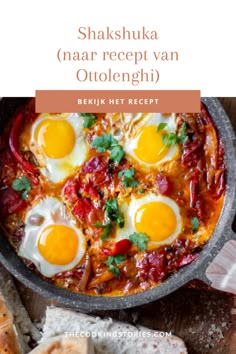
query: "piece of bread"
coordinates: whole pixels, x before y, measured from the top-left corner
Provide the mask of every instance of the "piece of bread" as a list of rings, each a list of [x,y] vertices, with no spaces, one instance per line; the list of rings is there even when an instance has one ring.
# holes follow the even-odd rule
[[[8,325],[9,332],[12,336],[12,344],[14,344],[15,338],[19,343],[19,353],[28,353],[31,349],[28,344],[29,340],[32,340],[36,342],[40,339],[41,335],[37,328],[33,325],[25,308],[22,303],[19,295],[15,286],[13,279],[4,267],[0,265],[0,330],[4,324],[4,323]],[[3,337],[0,336],[0,353],[9,354],[11,353],[18,354],[17,350],[13,351],[5,352],[4,351],[1,346],[1,340],[7,341],[7,336],[8,330],[6,329],[3,333]],[[12,330],[10,332],[10,326],[12,326]],[[3,317],[1,319],[1,313]]]
[[[86,337],[73,338],[69,338],[61,336],[56,336],[58,337],[52,338],[36,347],[30,354],[94,354],[94,348],[91,339]]]
[[[18,341],[18,337],[13,321],[13,317],[6,304],[2,296],[0,296],[0,354],[4,353],[5,354],[19,354],[22,352]]]
[[[62,334],[68,338],[80,336],[91,336],[95,349],[95,354],[141,354],[145,353],[152,354],[186,354],[187,350],[183,341],[179,338],[169,333],[160,332],[139,326],[136,327],[132,325],[112,320],[111,318],[103,319],[64,309],[55,307],[48,307],[46,311],[46,318],[43,330],[43,336],[40,342],[43,342],[57,335]]]

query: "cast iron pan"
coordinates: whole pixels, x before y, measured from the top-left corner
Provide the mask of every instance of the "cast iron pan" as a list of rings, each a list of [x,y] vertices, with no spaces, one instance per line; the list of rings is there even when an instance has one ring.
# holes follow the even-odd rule
[[[201,252],[197,260],[177,272],[160,285],[139,294],[117,297],[110,297],[92,296],[76,294],[57,287],[43,280],[37,275],[28,269],[13,250],[2,233],[0,233],[0,261],[14,276],[28,287],[32,289],[41,295],[64,306],[87,312],[99,310],[107,310],[128,308],[148,303],[158,299],[172,292],[193,279],[199,279],[210,285],[210,283],[206,276],[206,270],[223,246],[230,240],[236,239],[236,237],[232,230],[232,224],[235,213],[236,207],[235,180],[236,182],[236,160],[235,153],[236,139],[230,122],[218,100],[214,98],[204,98],[202,99],[215,123],[225,146],[225,156],[227,167],[227,186],[224,205],[218,223],[210,240]],[[0,102],[0,128],[13,113],[18,105],[28,99],[3,98]]]

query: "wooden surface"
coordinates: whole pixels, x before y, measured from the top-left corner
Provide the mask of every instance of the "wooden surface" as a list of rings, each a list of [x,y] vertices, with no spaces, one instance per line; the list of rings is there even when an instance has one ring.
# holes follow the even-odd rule
[[[194,282],[184,287],[162,299],[138,308],[117,311],[103,312],[97,314],[108,316],[136,324],[141,324],[151,328],[166,331],[171,331],[183,339],[186,343],[189,354],[236,354],[236,296],[225,293],[207,289],[203,286],[198,286]],[[31,315],[32,319],[39,321],[44,315],[46,306],[50,303],[18,282],[17,285],[23,302]],[[236,132],[236,98],[219,98],[229,116]]]

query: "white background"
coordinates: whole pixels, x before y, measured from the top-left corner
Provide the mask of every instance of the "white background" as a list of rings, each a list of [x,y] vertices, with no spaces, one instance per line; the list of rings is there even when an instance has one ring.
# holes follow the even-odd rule
[[[134,1],[124,0],[114,1],[108,0],[88,1],[70,0],[66,1],[56,0],[29,0],[13,1],[9,0],[1,3],[0,12],[0,36],[1,40],[0,55],[0,96],[35,96],[35,89],[73,89],[77,90],[86,89],[150,89],[154,90],[167,89],[200,89],[203,96],[236,96],[236,39],[236,26],[234,1],[188,0]],[[108,50],[117,50],[179,51],[179,62],[157,62],[150,60],[135,66],[125,62],[108,64],[98,60],[94,63],[69,62],[59,63],[56,58],[57,51],[60,47],[65,50],[76,51],[93,50],[97,51]],[[160,79],[158,83],[144,83],[134,87],[128,83],[79,83],[76,78],[76,72],[81,67],[90,70],[102,71],[110,67],[115,71],[133,71],[142,68],[146,69],[157,68],[160,73]],[[156,29],[161,37],[158,41],[78,41],[77,32],[79,26],[89,26],[98,29],[103,29],[107,26],[118,30],[123,26],[130,30],[139,29],[143,26],[151,30]]]

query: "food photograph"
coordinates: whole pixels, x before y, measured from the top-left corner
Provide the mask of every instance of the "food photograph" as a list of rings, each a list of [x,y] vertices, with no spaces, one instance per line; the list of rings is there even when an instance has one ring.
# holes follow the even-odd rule
[[[200,113],[35,113],[35,98],[0,98],[0,261],[0,353],[53,353],[74,353],[135,354],[144,353],[236,354],[236,270],[235,214],[236,210],[235,182],[236,178],[235,132],[236,126],[236,98],[202,98]]]

